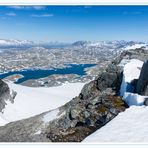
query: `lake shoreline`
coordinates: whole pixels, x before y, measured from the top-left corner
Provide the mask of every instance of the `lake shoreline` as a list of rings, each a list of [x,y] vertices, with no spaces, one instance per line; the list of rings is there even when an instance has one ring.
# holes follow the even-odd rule
[[[26,69],[19,71],[11,71],[7,73],[0,74],[0,78],[3,79],[4,79],[13,75],[21,75],[24,77],[21,77],[14,82],[14,83],[19,84],[24,82],[28,80],[34,79],[38,79],[43,78],[54,75],[60,75],[75,74],[81,77],[85,75],[87,75],[86,70],[84,69],[96,66],[98,64],[65,64],[68,66],[64,68],[50,69]]]

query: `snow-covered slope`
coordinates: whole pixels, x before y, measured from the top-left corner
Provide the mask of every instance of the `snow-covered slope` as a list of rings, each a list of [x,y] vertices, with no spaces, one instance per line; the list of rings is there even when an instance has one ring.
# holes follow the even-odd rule
[[[137,43],[133,45],[129,45],[124,48],[126,50],[134,49],[144,47],[146,47],[148,44],[145,43],[141,44],[137,44]]]
[[[5,112],[2,114],[1,112],[0,117],[0,125],[3,125],[9,122],[18,120],[30,117],[41,113],[46,111],[54,109],[63,105],[74,97],[78,95],[84,84],[85,83],[67,83],[61,86],[56,87],[42,88],[32,88],[19,85],[18,84],[8,83],[9,87],[13,89],[13,90],[17,92],[17,94],[16,96],[13,105],[11,102],[7,102],[6,108],[2,111]]]
[[[134,89],[132,85],[130,84],[134,79],[138,79],[140,75],[140,73],[143,63],[142,61],[135,59],[130,60],[124,67],[123,76],[122,84],[121,85],[120,94],[123,98],[123,99],[129,106],[134,105],[143,105],[144,99],[148,96],[143,96],[133,93]],[[122,61],[121,62],[122,64]]]
[[[138,79],[140,74],[141,68],[143,64],[143,62],[142,61],[135,59],[131,59],[133,60],[126,60],[121,61],[121,65],[125,66],[124,67],[123,74],[123,78],[121,86],[120,93],[123,98],[130,107],[130,108],[126,110],[127,111],[121,113],[111,121],[103,127],[91,135],[86,138],[83,142],[133,142],[147,142],[148,140],[148,133],[147,135],[148,129],[148,107],[144,106],[142,106],[145,99],[146,98],[148,98],[148,96],[142,96],[134,93],[133,90],[132,85],[130,84],[134,79]]]
[[[142,106],[132,106],[124,112],[121,113],[115,118],[110,122],[100,129],[98,130],[94,133],[86,138],[83,142],[91,142],[95,143],[104,142],[126,142],[139,142],[137,143],[143,142],[147,142],[148,140],[148,118],[148,107]]]
[[[133,59],[131,60],[129,60],[127,64],[124,66],[123,77],[123,78],[120,91],[121,96],[124,96],[124,92],[125,94],[128,88],[127,88],[128,86],[128,82],[129,84],[132,80],[137,79],[138,79],[140,74],[141,68],[143,64],[143,62],[139,60]],[[123,62],[125,60],[121,61],[122,64]],[[132,91],[131,89],[130,91]]]

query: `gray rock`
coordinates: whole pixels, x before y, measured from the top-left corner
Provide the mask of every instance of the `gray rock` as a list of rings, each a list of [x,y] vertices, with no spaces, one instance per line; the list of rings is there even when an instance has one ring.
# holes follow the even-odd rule
[[[100,97],[95,97],[97,98],[92,98],[94,99],[90,100],[90,104],[92,104],[94,106],[100,104],[101,104],[102,101]]]
[[[16,97],[16,92],[14,91],[13,90],[11,95],[10,92],[10,90],[8,85],[3,81],[0,79],[0,111],[1,113],[4,108],[5,108],[6,104],[6,100],[7,102],[8,100],[12,103],[14,103],[15,95]]]
[[[112,114],[117,115],[119,113],[118,110],[117,110],[113,108],[111,108],[110,111]]]
[[[145,98],[144,103],[145,106],[148,106],[148,98]]]
[[[140,76],[137,83],[136,91],[138,94],[148,96],[148,59],[143,65],[141,71]]]

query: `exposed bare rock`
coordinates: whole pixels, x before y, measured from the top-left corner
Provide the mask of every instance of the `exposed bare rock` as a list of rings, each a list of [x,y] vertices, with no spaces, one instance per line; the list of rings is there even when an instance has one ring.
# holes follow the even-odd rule
[[[137,93],[141,95],[148,96],[148,59],[143,65],[141,71],[139,79],[137,84],[136,91]]]
[[[5,108],[6,104],[6,101],[10,101],[12,104],[14,101],[14,99],[16,95],[16,91],[15,93],[12,89],[10,93],[10,91],[9,87],[6,83],[1,80],[0,81],[0,111],[1,113],[4,108]]]

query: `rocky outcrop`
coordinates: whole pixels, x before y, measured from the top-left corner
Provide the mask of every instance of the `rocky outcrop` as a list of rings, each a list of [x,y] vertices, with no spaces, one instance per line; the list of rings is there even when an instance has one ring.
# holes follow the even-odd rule
[[[10,123],[3,127],[0,127],[0,141],[3,142],[79,142],[92,133],[96,130],[100,128],[110,121],[115,117],[121,112],[123,111],[128,107],[119,95],[119,91],[122,80],[122,74],[123,68],[120,64],[121,60],[135,58],[145,60],[148,56],[148,51],[136,49],[136,50],[125,51],[118,57],[114,60],[106,67],[102,68],[96,79],[85,85],[78,96],[74,98],[63,106],[55,110],[50,111],[28,119],[23,120]]]
[[[146,96],[148,96],[148,59],[143,65],[141,71],[140,76],[137,83],[136,92],[141,95]]]
[[[121,54],[116,60],[119,59],[117,60],[126,59],[137,59],[142,61],[146,61],[148,58],[148,50],[145,50],[141,48],[135,48],[137,49],[123,51]]]
[[[121,71],[116,64],[112,63],[107,67],[103,70],[94,81],[92,81],[84,86],[79,95],[63,106],[57,109],[58,111],[57,118],[50,120],[52,121],[45,122],[44,118],[47,116],[51,116],[56,111],[51,111],[28,119],[19,121],[12,123],[10,123],[4,127],[0,127],[0,141],[7,142],[18,142],[33,141],[40,142],[44,141],[61,142],[79,142],[81,141],[90,134],[99,128],[103,126],[115,117],[119,113],[125,110],[127,106],[121,98],[116,94],[119,90],[121,83],[122,78],[121,75]]]
[[[98,79],[95,80],[84,86],[79,96],[75,98],[63,107],[62,106],[61,110],[66,111],[65,115],[59,119],[51,122],[46,130],[47,134],[47,138],[54,142],[77,142],[81,141],[87,136],[93,132],[97,129],[103,126],[111,120],[120,112],[124,111],[126,107],[126,105],[122,100],[120,97],[116,96],[116,94],[112,88],[107,87],[107,84],[108,77],[106,73],[106,78],[103,77],[104,73],[103,75],[99,75],[104,78],[104,83],[100,84],[100,82],[98,85],[98,81],[101,81],[102,78],[98,80]],[[103,90],[103,85],[106,86],[107,88]],[[108,85],[113,85],[114,81],[111,82],[113,83]],[[100,85],[101,87],[98,86]]]
[[[10,90],[7,84],[1,80],[0,81],[0,111],[1,113],[4,108],[5,108],[6,102],[6,101],[10,101],[12,104],[14,101],[14,97],[15,99],[16,92],[13,91],[13,89],[11,93]]]

